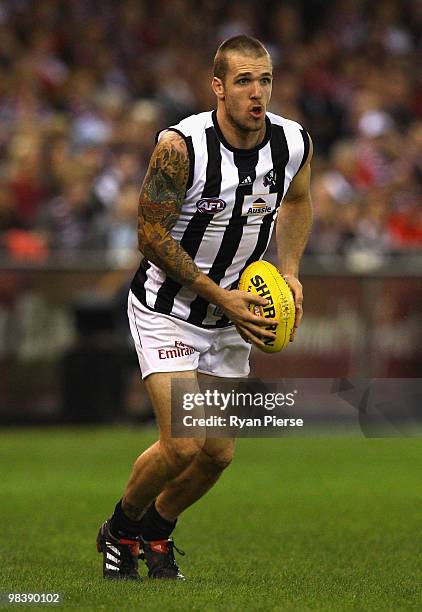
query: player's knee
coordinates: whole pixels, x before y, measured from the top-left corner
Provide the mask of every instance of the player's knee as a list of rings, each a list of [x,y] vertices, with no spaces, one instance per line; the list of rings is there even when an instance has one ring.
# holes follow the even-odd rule
[[[162,444],[162,446],[166,460],[172,466],[176,468],[182,469],[186,467],[197,457],[203,446],[204,440],[200,438],[184,439],[175,439],[173,438]]]
[[[203,459],[213,467],[221,471],[225,469],[229,466],[232,461],[234,454],[234,448],[231,446],[214,452],[210,452],[203,449],[201,455]]]

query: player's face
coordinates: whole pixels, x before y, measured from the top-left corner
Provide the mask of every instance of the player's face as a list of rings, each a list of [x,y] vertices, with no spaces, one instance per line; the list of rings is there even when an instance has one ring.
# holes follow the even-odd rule
[[[256,58],[232,52],[228,56],[228,70],[222,85],[223,98],[220,98],[224,105],[226,117],[234,127],[242,131],[255,132],[264,129],[266,112],[270,99],[272,87],[272,70],[271,61],[268,55]]]

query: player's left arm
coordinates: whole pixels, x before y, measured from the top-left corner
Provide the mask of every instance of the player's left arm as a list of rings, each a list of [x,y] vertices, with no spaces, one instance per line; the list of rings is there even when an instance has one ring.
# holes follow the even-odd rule
[[[310,191],[310,181],[311,171],[310,164],[313,152],[312,142],[309,138],[310,144],[309,152],[306,162],[294,178],[291,183],[278,212],[276,228],[276,235],[279,269],[292,291],[295,299],[296,315],[294,327],[290,340],[293,341],[296,330],[300,324],[303,313],[303,289],[299,279],[299,264],[309,236],[312,223],[312,205]]]

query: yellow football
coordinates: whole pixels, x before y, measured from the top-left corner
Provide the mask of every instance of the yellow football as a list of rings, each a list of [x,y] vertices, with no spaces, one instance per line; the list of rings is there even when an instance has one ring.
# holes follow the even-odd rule
[[[264,339],[265,348],[260,349],[268,353],[280,352],[289,342],[295,319],[295,307],[292,291],[283,277],[274,265],[264,260],[260,260],[252,263],[245,269],[241,276],[238,289],[252,293],[268,300],[268,306],[249,305],[251,311],[264,317],[278,320],[278,326],[268,325],[265,329],[276,332],[276,340]]]

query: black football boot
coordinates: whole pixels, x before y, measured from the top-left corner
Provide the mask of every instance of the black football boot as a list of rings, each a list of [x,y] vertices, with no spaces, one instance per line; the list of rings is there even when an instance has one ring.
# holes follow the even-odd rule
[[[140,549],[140,545],[139,538],[130,539],[122,538],[118,538],[112,535],[110,531],[110,519],[104,522],[99,531],[96,542],[98,552],[103,554],[103,577],[111,579],[129,579],[136,580],[140,578],[138,571],[138,560]]]
[[[148,569],[148,578],[161,579],[186,580],[184,576],[181,572],[176,562],[174,555],[174,549],[183,556],[185,553],[176,547],[172,539],[152,541],[146,541],[141,538],[141,545],[140,558],[145,561]]]

